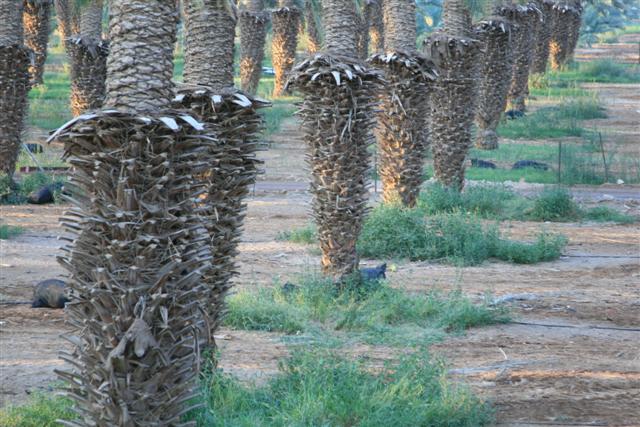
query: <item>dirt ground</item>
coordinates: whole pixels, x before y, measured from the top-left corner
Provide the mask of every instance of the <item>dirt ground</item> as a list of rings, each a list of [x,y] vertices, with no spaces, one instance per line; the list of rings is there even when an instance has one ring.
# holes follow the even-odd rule
[[[564,256],[558,261],[530,266],[493,262],[465,269],[424,262],[396,262],[397,270],[388,274],[392,285],[414,292],[461,288],[467,295],[480,299],[489,291],[497,297],[510,296],[515,323],[474,329],[433,346],[432,353],[448,360],[452,378],[466,383],[495,406],[499,426],[640,426],[640,224],[624,225],[583,223],[579,224],[543,224],[546,229],[565,234],[571,239]],[[49,391],[56,378],[52,370],[62,365],[56,353],[66,345],[60,334],[65,333],[64,312],[5,303],[29,301],[35,282],[64,275],[55,258],[61,245],[57,221],[66,207],[0,206],[1,222],[24,227],[27,231],[17,238],[0,242],[0,406],[23,403],[33,391]],[[309,195],[305,190],[308,177],[304,165],[304,147],[294,121],[288,121],[274,138],[270,150],[261,154],[267,168],[249,201],[244,237],[240,249],[238,287],[268,286],[279,280],[294,279],[297,274],[317,266],[320,258],[313,247],[276,240],[277,233],[307,224]],[[281,334],[221,330],[221,368],[243,379],[260,380],[277,373],[278,363],[288,352]],[[598,85],[591,87],[605,96],[610,119],[599,120],[598,126],[624,138],[631,151],[640,154],[639,97],[625,85]],[[577,187],[573,192],[581,202],[592,205],[604,204],[640,216],[640,186]],[[347,350],[351,357],[367,356],[373,365],[394,357],[404,350],[361,345]],[[542,224],[515,222],[503,224],[503,230],[517,239],[535,235]],[[520,185],[515,189],[526,194],[536,191],[540,186]],[[364,260],[364,264],[376,264],[374,260]]]

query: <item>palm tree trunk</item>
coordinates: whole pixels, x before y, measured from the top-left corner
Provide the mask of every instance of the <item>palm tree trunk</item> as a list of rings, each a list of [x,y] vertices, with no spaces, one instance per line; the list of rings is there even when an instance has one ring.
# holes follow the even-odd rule
[[[66,383],[66,394],[75,401],[75,410],[81,418],[71,425],[114,426],[157,426],[182,425],[181,418],[193,398],[204,326],[202,298],[209,295],[201,280],[212,264],[207,233],[194,201],[206,190],[193,181],[193,174],[202,173],[212,163],[202,142],[214,137],[196,130],[201,126],[185,112],[168,111],[173,94],[172,76],[177,17],[174,0],[111,0],[110,5],[110,37],[113,48],[108,60],[106,110],[79,117],[52,135],[64,143],[66,155],[76,171],[70,182],[72,208],[62,222],[74,237],[60,261],[70,274],[69,283],[74,301],[66,306],[69,321],[74,330],[69,338],[74,350],[61,356],[69,365],[68,369],[57,372]]]
[[[549,55],[549,47],[551,36],[553,7],[554,3],[550,0],[536,0],[536,4],[541,12],[542,14],[542,20],[539,25],[532,62],[531,73],[536,74],[542,74],[546,73],[547,66]]]
[[[511,109],[522,112],[526,111],[526,105],[525,101],[528,93],[528,78],[535,47],[534,42],[537,38],[535,34],[537,23],[540,17],[536,8],[529,5],[512,8],[503,9],[507,12],[506,18],[515,23],[514,40],[514,64],[510,87],[508,96]]]
[[[434,64],[416,51],[416,6],[414,1],[398,0],[385,0],[383,7],[384,15],[385,53],[373,55],[370,62],[385,72],[386,83],[381,93],[382,109],[378,117],[378,143],[380,154],[380,173],[383,184],[383,199],[386,204],[399,201],[402,205],[411,207],[415,205],[424,179],[424,158],[427,147],[425,129],[425,120],[429,106],[430,87],[437,75]]]
[[[581,4],[580,0],[573,0],[573,9],[571,13],[571,20],[569,36],[568,44],[567,61],[572,60],[576,48],[579,41],[581,25],[582,23],[582,16],[583,8]]]
[[[83,8],[80,13],[79,24],[80,33],[70,37],[66,45],[71,64],[71,110],[73,115],[77,116],[87,111],[95,110],[101,107],[104,100],[106,89],[106,62],[108,54],[108,43],[102,39],[103,0],[90,0]]]
[[[356,248],[356,244],[367,211],[368,191],[367,187],[370,164],[370,155],[368,148],[372,142],[372,120],[374,112],[374,94],[379,89],[382,79],[379,73],[369,69],[357,59],[357,37],[355,33],[355,2],[340,0],[322,0],[323,20],[325,27],[325,50],[306,60],[295,67],[288,85],[303,93],[304,99],[299,113],[302,118],[306,142],[309,149],[308,160],[312,173],[311,191],[313,196],[312,212],[317,225],[324,273],[338,279],[357,270],[359,262]]]
[[[476,117],[477,129],[476,148],[491,150],[498,148],[498,136],[496,131],[502,114],[507,104],[507,97],[510,86],[513,67],[512,34],[512,23],[503,17],[492,14],[476,25],[476,31],[485,49],[479,83],[478,105]]]
[[[75,0],[54,0],[54,3],[58,25],[59,32],[64,45],[67,46],[68,39],[80,32],[80,14]]]
[[[209,328],[208,333],[212,344],[214,334],[220,324],[224,310],[224,299],[231,286],[231,278],[238,273],[235,261],[246,210],[245,200],[249,193],[250,186],[255,182],[260,163],[256,158],[259,142],[258,135],[262,129],[262,120],[257,110],[268,105],[265,101],[259,100],[233,88],[233,56],[235,25],[234,11],[230,9],[228,0],[183,0],[185,20],[185,60],[184,87],[178,89],[176,108],[191,110],[194,116],[205,123],[207,131],[217,136],[217,142],[208,146],[209,156],[215,160],[205,174],[196,177],[208,191],[202,205],[202,214],[206,219],[211,251],[217,265],[203,278],[209,290],[207,309]]]
[[[250,94],[254,95],[257,91],[262,73],[262,67],[269,16],[264,10],[263,0],[251,0],[247,2],[245,9],[241,10],[239,17],[240,37],[240,76],[241,88]]]
[[[38,85],[43,83],[44,67],[47,56],[47,46],[49,38],[51,10],[52,4],[52,0],[25,0],[24,5],[25,8],[23,18],[25,37],[25,45],[34,52],[34,60],[32,65],[29,69],[33,85]]]
[[[470,15],[462,0],[444,0],[443,27],[442,32],[434,33],[424,41],[425,54],[439,67],[439,77],[434,85],[431,98],[430,134],[434,165],[434,176],[437,181],[446,186],[460,189],[464,186],[465,164],[466,156],[472,144],[471,133],[476,110],[477,94],[477,78],[481,63],[479,59],[481,43],[473,38]]]
[[[321,47],[321,41],[320,34],[316,17],[316,14],[314,13],[313,4],[311,0],[306,0],[305,4],[304,15],[305,23],[306,27],[307,45],[307,50],[310,55],[312,55],[319,51]]]
[[[29,71],[31,52],[23,43],[23,0],[0,0],[0,63],[0,116],[3,120],[0,124],[0,173],[5,174],[11,179],[15,171],[16,162],[21,146],[22,141],[21,137],[24,126],[24,121],[28,111],[27,95],[30,88],[30,78]]]
[[[371,25],[370,17],[367,13],[367,8],[363,5],[362,9],[356,11],[357,46],[358,54],[361,59],[366,60],[368,56],[369,52],[369,29]]]
[[[556,3],[553,8],[552,31],[550,43],[549,47],[550,51],[550,56],[549,58],[551,69],[555,71],[559,70],[566,62],[569,56],[569,45],[572,21],[573,8],[569,5],[565,3]]]
[[[280,0],[280,7],[273,11],[272,18],[273,39],[272,40],[272,59],[275,75],[274,89],[273,96],[277,97],[282,95],[285,85],[295,61],[295,57],[298,39],[298,31],[300,23],[300,12],[292,0]]]
[[[383,0],[365,0],[365,15],[370,16],[369,21],[371,25],[369,29],[369,43],[371,50],[375,53],[383,52],[384,48],[384,25],[382,9],[382,4]]]

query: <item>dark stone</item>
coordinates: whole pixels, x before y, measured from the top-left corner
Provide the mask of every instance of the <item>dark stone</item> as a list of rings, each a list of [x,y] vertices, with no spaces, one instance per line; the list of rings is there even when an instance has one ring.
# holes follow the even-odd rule
[[[57,309],[62,309],[69,300],[66,292],[67,288],[65,282],[55,279],[48,279],[37,284],[34,290],[34,295],[32,305],[33,308],[41,308],[45,307]]]
[[[386,279],[386,274],[387,264],[385,263],[381,265],[374,268],[368,268],[360,269],[360,273],[362,280],[367,281],[375,281],[383,279]]]
[[[283,285],[282,290],[282,292],[285,294],[291,294],[298,291],[300,287],[289,282],[287,282]]]
[[[29,194],[27,201],[32,204],[44,204],[53,203],[54,199],[53,192],[51,186],[47,185]]]
[[[515,110],[509,110],[505,112],[505,117],[509,120],[514,120],[516,119],[525,117],[525,113],[521,111]]]
[[[546,171],[549,170],[549,166],[547,164],[540,162],[529,160],[522,160],[517,162],[512,166],[513,171],[514,170],[515,170],[527,168],[533,168],[538,170],[542,170]]]
[[[496,169],[497,167],[493,162],[477,159],[471,158],[471,163],[472,167],[483,168],[492,169]]]

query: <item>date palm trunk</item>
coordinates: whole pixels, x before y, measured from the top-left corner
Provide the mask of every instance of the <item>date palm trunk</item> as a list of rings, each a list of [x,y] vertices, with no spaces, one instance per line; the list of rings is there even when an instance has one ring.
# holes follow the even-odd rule
[[[369,43],[371,50],[375,53],[379,53],[384,51],[384,25],[382,7],[383,0],[365,0],[365,16],[369,16],[369,21],[371,25],[369,29]]]
[[[184,85],[178,89],[174,104],[175,108],[186,109],[205,124],[206,131],[217,136],[217,140],[208,146],[208,155],[214,160],[206,172],[196,177],[207,191],[202,202],[202,214],[206,221],[211,253],[216,261],[214,267],[203,277],[208,289],[207,306],[208,331],[209,341],[214,345],[213,336],[221,321],[224,310],[224,299],[232,284],[230,279],[238,273],[235,261],[246,210],[246,199],[259,171],[260,162],[256,158],[263,121],[257,110],[266,106],[266,102],[234,88],[233,74],[234,40],[236,21],[234,10],[229,0],[183,0],[185,32],[185,60]]]
[[[43,83],[44,67],[47,56],[47,48],[49,37],[52,0],[25,0],[24,5],[23,23],[24,25],[24,44],[34,52],[34,59],[29,71],[31,76],[32,85],[39,85]]]
[[[318,26],[318,18],[314,10],[312,0],[306,0],[305,4],[304,13],[304,17],[306,29],[307,43],[307,50],[310,55],[313,55],[321,49],[321,41],[320,32]]]
[[[262,73],[262,67],[269,16],[264,10],[263,0],[248,0],[239,15],[240,39],[240,84],[242,89],[250,94],[256,94]]]
[[[572,4],[573,8],[570,17],[570,30],[569,35],[567,57],[566,61],[572,60],[577,46],[579,41],[580,35],[580,31],[582,22],[582,18],[583,8],[581,4],[580,0],[573,0]]]
[[[572,17],[575,12],[574,8],[570,5],[566,3],[557,3],[553,5],[552,33],[549,47],[550,51],[549,61],[551,69],[558,72],[569,58]]]
[[[420,189],[424,181],[424,160],[427,147],[427,136],[425,132],[425,121],[430,105],[430,86],[437,76],[435,65],[416,51],[416,6],[414,1],[398,0],[385,0],[383,7],[385,42],[385,53],[373,55],[370,60],[372,64],[384,71],[386,82],[380,94],[382,107],[381,112],[378,116],[378,127],[377,131],[380,156],[379,172],[383,182],[383,202],[388,203],[399,202],[404,206],[412,207],[416,204]]]
[[[357,48],[358,54],[361,59],[367,59],[369,52],[369,41],[370,43],[369,29],[371,26],[370,15],[365,4],[363,4],[361,9],[356,11],[356,24]]]
[[[102,39],[103,0],[91,0],[83,6],[79,16],[79,33],[70,37],[66,45],[71,64],[71,93],[70,98],[72,115],[77,116],[88,111],[99,109],[104,101],[106,88],[106,64],[108,53],[108,42]]]
[[[23,43],[23,0],[0,0],[0,63],[0,120],[0,172],[12,179],[21,145],[25,119],[28,112],[27,94],[30,89],[30,80],[29,67],[31,63],[32,52]]]
[[[438,66],[439,77],[433,86],[431,101],[430,135],[434,166],[434,178],[444,186],[462,189],[464,185],[465,167],[466,156],[472,144],[471,135],[476,109],[477,95],[477,79],[481,62],[479,58],[481,43],[473,36],[470,14],[462,0],[445,0],[443,12],[443,30],[427,38],[424,43],[425,54]]]
[[[56,13],[58,28],[62,41],[66,48],[67,43],[71,37],[79,33],[80,31],[80,15],[78,5],[75,0],[54,0],[54,4]]]
[[[504,14],[504,9],[512,7],[498,5],[496,9],[492,9],[488,16],[476,25],[476,32],[484,47],[485,52],[482,60],[479,86],[478,91],[478,106],[476,116],[477,131],[475,146],[480,149],[493,150],[498,148],[499,140],[497,133],[497,129],[501,116],[505,109],[507,102],[507,97],[510,86],[513,66],[512,22],[499,14]]]
[[[539,28],[536,34],[537,35],[535,43],[531,69],[531,74],[542,74],[546,73],[549,55],[549,46],[551,38],[553,16],[552,16],[554,4],[552,0],[536,0],[536,5],[541,12],[542,18],[539,24]]]
[[[356,245],[367,211],[368,193],[368,175],[370,168],[370,154],[368,149],[372,142],[372,130],[375,102],[374,95],[379,88],[382,80],[379,72],[370,69],[358,59],[355,29],[355,2],[340,0],[322,0],[325,31],[325,50],[302,62],[294,68],[287,86],[302,92],[304,98],[299,112],[309,152],[307,157],[312,174],[311,190],[312,196],[312,213],[318,228],[318,233],[322,257],[321,261],[323,272],[337,280],[356,271],[359,263]]]
[[[511,109],[522,112],[526,111],[526,98],[528,94],[528,80],[534,48],[534,42],[536,39],[535,32],[540,15],[535,7],[530,4],[504,9],[504,16],[515,24],[514,39],[514,62],[508,98]]]
[[[73,206],[61,221],[73,237],[59,261],[68,272],[72,300],[67,306],[67,315],[73,331],[68,338],[72,345],[72,351],[61,353],[68,367],[57,372],[66,385],[65,392],[74,402],[79,419],[68,424],[79,426],[181,426],[181,417],[193,398],[204,328],[203,303],[208,291],[201,281],[212,263],[207,233],[195,201],[205,190],[192,179],[211,165],[204,143],[214,137],[200,131],[201,125],[186,113],[169,109],[172,96],[173,51],[176,37],[176,12],[174,0],[111,0],[109,31],[113,48],[108,60],[107,96],[104,110],[81,116],[52,135],[64,143],[65,154],[75,170],[69,186]]]
[[[301,14],[299,9],[295,5],[294,0],[280,0],[279,7],[272,14],[272,27],[273,31],[272,46],[272,59],[275,75],[273,96],[278,97],[282,95],[284,90],[285,85],[295,61],[296,50],[298,41],[298,31],[300,24]]]

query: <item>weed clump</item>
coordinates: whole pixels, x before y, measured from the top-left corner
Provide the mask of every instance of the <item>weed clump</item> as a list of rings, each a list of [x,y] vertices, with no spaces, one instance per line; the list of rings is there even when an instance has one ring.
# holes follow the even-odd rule
[[[6,240],[19,235],[23,233],[24,231],[21,227],[11,226],[4,224],[0,224],[0,240]]]
[[[578,220],[580,216],[580,210],[569,191],[561,187],[547,187],[541,192],[535,200],[533,206],[528,215],[531,220],[538,221],[567,221]]]

